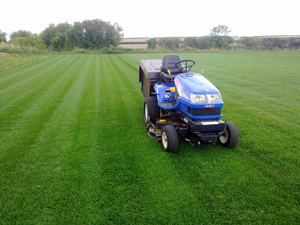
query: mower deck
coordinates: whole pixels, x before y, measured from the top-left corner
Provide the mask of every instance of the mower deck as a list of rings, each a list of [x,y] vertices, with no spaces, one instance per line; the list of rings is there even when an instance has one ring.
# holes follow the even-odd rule
[[[227,120],[226,122],[220,121],[199,121],[195,122],[191,120],[187,123],[182,119],[178,117],[168,117],[161,119],[157,120],[155,124],[149,121],[148,131],[149,129],[148,135],[158,141],[161,141],[161,130],[164,126],[169,125],[174,126],[178,135],[186,141],[190,143],[194,147],[200,145],[205,146],[210,145],[214,145],[216,144],[212,141],[225,132],[226,128]]]

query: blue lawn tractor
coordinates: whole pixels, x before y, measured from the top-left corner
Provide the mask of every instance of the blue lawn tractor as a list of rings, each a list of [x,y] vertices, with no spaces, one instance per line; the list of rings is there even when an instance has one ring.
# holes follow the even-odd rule
[[[215,145],[219,143],[229,148],[235,148],[238,143],[239,135],[237,127],[234,123],[220,120],[222,116],[221,111],[224,104],[219,91],[216,87],[201,74],[190,72],[196,61],[190,60],[181,60],[180,55],[166,55],[160,60],[140,60],[139,73],[139,82],[141,82],[141,90],[144,96],[144,120],[149,131],[149,136],[161,142],[164,149],[168,152],[177,152],[179,148],[179,143],[178,139],[181,138],[188,142],[193,146]]]

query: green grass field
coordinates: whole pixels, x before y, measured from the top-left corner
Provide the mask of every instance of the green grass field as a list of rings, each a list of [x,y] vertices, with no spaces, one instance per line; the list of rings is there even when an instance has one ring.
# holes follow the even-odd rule
[[[40,60],[41,59],[49,57],[49,55],[29,55],[11,54],[1,53],[0,51],[0,73],[7,70],[13,69],[28,63]]]
[[[180,139],[180,151],[176,154],[170,154],[164,151],[161,144],[148,136],[143,119],[143,99],[138,81],[139,59],[160,59],[164,54],[128,55],[57,55],[0,73],[0,224],[276,224],[299,224],[300,220],[300,120],[299,116],[300,106],[300,51],[283,52],[235,52],[180,54],[183,59],[193,59],[197,62],[192,71],[199,72],[203,69],[205,75],[221,92],[224,103],[223,118],[235,123],[239,127],[240,139],[236,149],[228,149],[221,146],[194,148]]]

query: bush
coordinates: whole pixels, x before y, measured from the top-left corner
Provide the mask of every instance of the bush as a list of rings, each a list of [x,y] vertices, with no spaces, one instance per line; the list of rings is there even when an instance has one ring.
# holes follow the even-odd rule
[[[151,38],[147,41],[148,47],[147,45],[147,49],[153,49],[151,50],[156,49],[157,45],[157,41],[156,38]]]
[[[248,50],[259,50],[261,46],[262,42],[261,44],[261,39],[257,38],[249,37],[245,37],[241,38],[241,39],[237,41],[237,43],[242,45],[243,47],[244,48]]]
[[[227,50],[231,49],[231,45],[234,43],[234,39],[232,37],[228,36],[210,36],[209,38],[210,44],[212,48],[224,49]]]
[[[160,38],[158,44],[161,48],[169,49],[171,50],[175,50],[180,48],[181,41],[180,38]]]
[[[183,42],[183,46],[185,47],[188,46],[192,48],[197,48],[198,50],[198,38],[196,37],[186,37]]]
[[[14,45],[7,43],[1,43],[0,46],[0,52],[15,54],[48,54],[51,52],[43,50],[42,49],[38,49],[34,47],[30,47],[24,46]]]
[[[267,50],[283,49],[288,47],[288,39],[278,38],[262,38],[262,42],[261,42],[263,47]]]
[[[209,49],[211,48],[211,44],[210,37],[208,36],[204,36],[206,37],[200,37],[198,40],[198,49],[204,50]]]
[[[288,42],[289,48],[292,49],[299,49],[300,47],[300,39],[298,38],[290,38]]]
[[[230,49],[231,45],[234,41],[232,37],[226,36],[206,36],[204,37],[188,37],[184,39],[183,45],[202,50],[213,49],[211,48],[224,49]]]
[[[45,46],[43,40],[36,34],[28,37],[23,37],[13,38],[9,41],[14,45],[17,45],[21,47],[32,47],[36,48],[40,50],[45,48]]]

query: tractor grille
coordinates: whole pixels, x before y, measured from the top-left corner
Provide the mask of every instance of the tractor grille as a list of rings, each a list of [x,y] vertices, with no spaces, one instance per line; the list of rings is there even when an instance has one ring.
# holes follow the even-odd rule
[[[221,112],[222,108],[220,107],[216,108],[189,108],[189,114],[191,114],[193,116],[206,116],[221,115]]]

